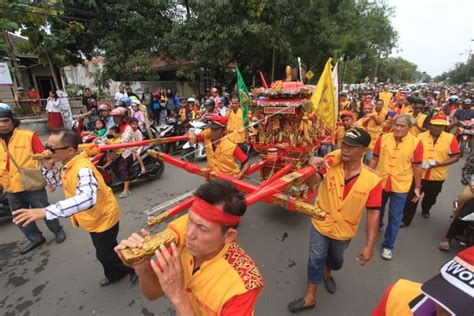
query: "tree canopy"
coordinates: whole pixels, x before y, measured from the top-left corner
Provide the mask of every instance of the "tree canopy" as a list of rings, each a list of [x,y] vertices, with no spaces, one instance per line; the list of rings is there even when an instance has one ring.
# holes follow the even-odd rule
[[[9,29],[20,29],[22,34],[29,37],[31,45],[43,59],[47,57],[58,63],[78,64],[97,55],[105,57],[104,69],[95,77],[98,84],[105,85],[111,80],[126,81],[159,79],[152,66],[159,57],[179,65],[178,77],[194,79],[202,68],[211,76],[224,83],[236,77],[228,68],[234,63],[238,64],[245,78],[262,71],[268,79],[283,77],[286,64],[296,66],[297,57],[301,57],[307,70],[312,70],[317,76],[321,71],[328,57],[345,61],[345,82],[360,82],[364,77],[397,80],[410,80],[417,71],[416,65],[396,58],[387,58],[397,43],[397,34],[390,22],[392,10],[384,1],[362,0],[195,0],[174,1],[170,0],[65,0],[43,1],[33,9],[51,10],[37,15],[43,18],[35,21],[23,20],[19,14],[9,18]],[[32,5],[16,1],[16,11],[20,5],[26,11]],[[5,50],[0,42],[0,52]]]
[[[457,63],[453,69],[449,71],[445,72],[439,76],[435,78],[438,81],[446,81],[450,83],[457,84],[461,84],[467,82],[474,82],[474,58],[470,57],[466,63]]]

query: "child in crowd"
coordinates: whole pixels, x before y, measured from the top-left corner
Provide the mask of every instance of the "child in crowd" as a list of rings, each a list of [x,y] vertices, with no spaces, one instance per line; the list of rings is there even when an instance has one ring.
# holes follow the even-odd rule
[[[138,121],[139,127],[142,132],[144,129],[145,119],[144,114],[141,109],[141,106],[140,101],[132,101],[132,106],[131,104],[132,112],[132,117],[137,119]]]
[[[105,136],[107,137],[106,143],[109,145],[115,144],[119,144],[121,141],[121,137],[120,130],[118,126],[114,126],[109,129],[109,133]],[[106,156],[107,160],[103,167],[104,169],[110,167],[115,159],[120,155],[122,154],[123,150],[124,149],[118,149],[111,151],[107,151]]]

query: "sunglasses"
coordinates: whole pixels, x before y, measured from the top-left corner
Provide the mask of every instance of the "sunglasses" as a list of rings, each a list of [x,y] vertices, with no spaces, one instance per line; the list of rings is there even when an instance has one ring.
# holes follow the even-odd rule
[[[57,150],[64,150],[72,147],[58,147],[60,148],[51,147],[51,146],[46,144],[45,147],[45,149],[49,151],[53,154],[55,154]]]

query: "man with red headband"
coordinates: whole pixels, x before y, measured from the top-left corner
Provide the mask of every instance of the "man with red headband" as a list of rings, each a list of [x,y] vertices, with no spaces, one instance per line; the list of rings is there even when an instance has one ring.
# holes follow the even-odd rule
[[[208,166],[212,171],[218,172],[236,177],[236,178],[241,179],[250,166],[247,155],[244,153],[238,145],[226,137],[224,137],[228,119],[227,117],[220,116],[219,115],[206,117],[209,122],[208,128],[201,133],[197,135],[190,133],[188,135],[190,141],[193,142],[196,140],[200,142],[204,142],[207,156]],[[236,161],[236,160],[241,162],[242,167],[240,169]]]
[[[170,223],[167,228],[176,236],[177,244],[173,242],[168,250],[163,246],[155,252],[156,258],[135,263],[131,266],[139,276],[140,288],[147,299],[154,300],[166,295],[173,305],[178,315],[253,315],[255,304],[264,285],[263,280],[255,263],[235,241],[238,233],[236,229],[246,210],[245,196],[229,182],[222,180],[216,180],[201,185],[195,193],[196,199],[187,214]],[[142,229],[141,235],[135,233],[116,247],[116,251],[120,256],[120,250],[128,248],[139,248],[143,246],[144,238],[149,234]]]

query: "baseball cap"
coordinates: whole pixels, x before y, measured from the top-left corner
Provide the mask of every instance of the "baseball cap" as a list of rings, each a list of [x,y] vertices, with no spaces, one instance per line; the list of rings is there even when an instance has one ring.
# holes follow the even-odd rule
[[[430,123],[430,124],[434,125],[443,126],[449,126],[446,115],[442,112],[439,112],[431,118]]]
[[[351,146],[357,146],[368,147],[371,141],[371,138],[368,132],[360,128],[356,127],[352,127],[347,130],[342,139],[343,142]]]
[[[22,91],[25,89],[23,87],[19,86],[17,89],[17,91]]]
[[[441,267],[440,273],[422,285],[421,290],[423,293],[454,315],[474,315],[474,245],[456,254],[458,255]]]
[[[205,127],[210,128],[225,128],[227,124],[228,119],[225,117],[217,115],[207,117],[209,124]]]

